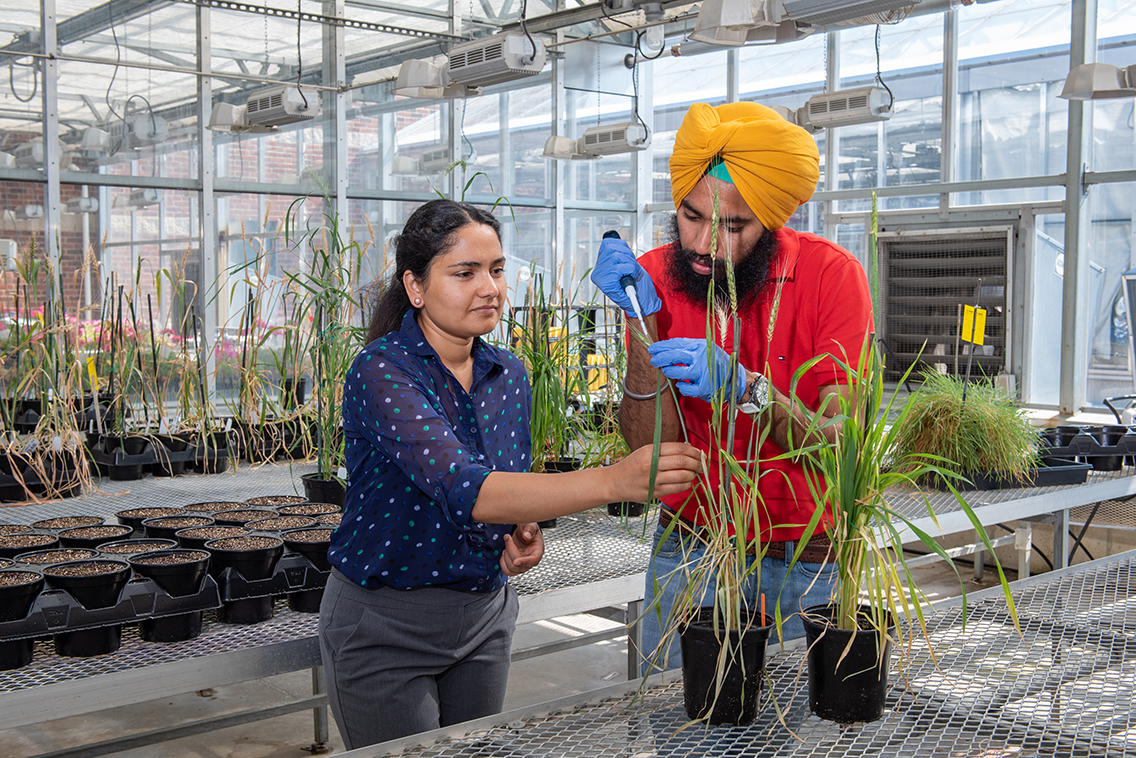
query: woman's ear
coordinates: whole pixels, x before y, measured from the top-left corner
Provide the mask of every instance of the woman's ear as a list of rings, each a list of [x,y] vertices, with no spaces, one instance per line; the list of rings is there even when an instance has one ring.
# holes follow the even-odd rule
[[[422,306],[422,289],[420,283],[408,269],[403,275],[403,283],[409,299],[412,305],[417,308]]]

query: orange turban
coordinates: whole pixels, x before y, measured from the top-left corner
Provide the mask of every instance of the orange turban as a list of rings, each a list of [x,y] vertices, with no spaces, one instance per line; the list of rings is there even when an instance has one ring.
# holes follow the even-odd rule
[[[773,109],[751,102],[737,102],[714,107],[704,103],[696,103],[691,106],[677,132],[670,167],[673,198],[676,209],[701,178],[715,157],[721,156],[742,197],[764,227],[774,230],[781,228],[800,205],[808,201],[815,190],[819,176],[819,155],[815,140],[802,128],[787,122]]]

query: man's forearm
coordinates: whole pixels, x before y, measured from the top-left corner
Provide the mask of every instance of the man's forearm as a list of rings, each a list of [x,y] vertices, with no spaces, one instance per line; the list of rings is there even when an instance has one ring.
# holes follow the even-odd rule
[[[824,417],[813,422],[811,412],[807,415],[800,405],[775,388],[773,402],[765,414],[770,424],[770,439],[783,450],[788,452],[819,443],[818,434],[826,441],[830,443],[835,441],[839,425],[831,424],[818,429],[828,419],[832,419],[840,407],[834,403],[828,403],[827,392],[824,396]]]
[[[662,427],[661,442],[678,441],[682,439],[677,409],[666,378],[650,364],[650,355],[637,336],[641,332],[638,323],[632,322],[628,327],[633,333],[629,341],[627,373],[624,379],[626,389],[637,395],[656,395],[646,400],[636,400],[624,393],[619,414],[620,429],[631,450],[653,443],[657,400],[662,403]],[[656,317],[649,315],[645,319],[651,341],[657,340]]]

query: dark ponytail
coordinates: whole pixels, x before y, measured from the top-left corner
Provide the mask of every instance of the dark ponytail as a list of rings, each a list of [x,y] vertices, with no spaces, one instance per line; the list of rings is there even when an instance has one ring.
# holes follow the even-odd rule
[[[400,327],[405,313],[411,306],[403,281],[404,272],[409,271],[418,281],[425,281],[431,263],[437,256],[446,252],[455,241],[456,232],[470,223],[480,223],[492,228],[500,241],[500,225],[497,219],[487,212],[470,204],[443,199],[426,202],[412,214],[395,240],[396,252],[394,269],[389,280],[384,283],[371,316],[367,338],[368,343]]]

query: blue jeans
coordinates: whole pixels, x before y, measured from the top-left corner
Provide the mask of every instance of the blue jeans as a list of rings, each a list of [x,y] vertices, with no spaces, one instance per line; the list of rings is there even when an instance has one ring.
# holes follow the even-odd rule
[[[680,536],[675,530],[661,543],[666,528],[659,526],[655,533],[653,554],[647,573],[643,616],[640,620],[640,675],[681,667],[681,651],[676,634],[668,641],[666,649],[656,652],[676,598],[686,583],[686,566],[700,560],[705,548],[696,539]],[[787,572],[791,554],[783,558],[763,557],[760,574],[760,588],[752,578],[743,589],[749,607],[756,610],[760,607],[760,594],[766,594],[766,613],[773,618],[773,604],[779,597],[782,620],[782,640],[790,640],[805,636],[803,625],[797,613],[808,606],[830,603],[837,578],[834,564],[798,562]],[[712,605],[715,586],[712,578],[703,592],[701,605]],[[657,594],[659,598],[658,606],[651,607]],[[778,641],[775,630],[770,643]],[[659,586],[656,594],[656,580]]]

